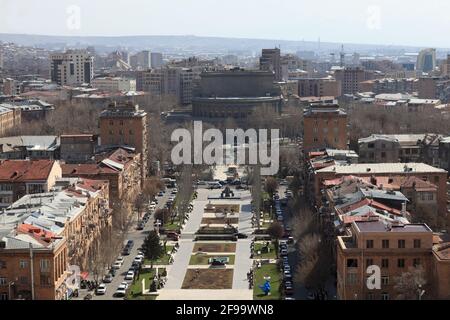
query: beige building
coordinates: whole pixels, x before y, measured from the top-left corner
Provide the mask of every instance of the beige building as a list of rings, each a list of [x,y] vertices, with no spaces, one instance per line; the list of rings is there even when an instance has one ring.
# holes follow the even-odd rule
[[[117,92],[118,91],[136,91],[136,80],[118,77],[99,77],[101,78],[96,78],[92,80],[92,87],[96,88],[103,91]]]
[[[434,282],[432,246],[433,248],[433,231],[425,224],[389,224],[375,219],[366,221],[357,221],[352,223],[350,235],[338,237],[337,248],[337,295],[340,300],[375,300],[418,299],[418,292],[408,292],[408,297],[404,295],[395,288],[397,277],[413,268],[422,267],[424,271],[424,275],[427,279],[427,283],[422,286],[426,293],[423,299],[435,297],[430,285]],[[367,268],[372,265],[378,266],[381,271],[381,289],[372,289],[367,286]]]
[[[327,96],[340,97],[342,94],[341,82],[337,81],[332,78],[306,78],[302,79],[298,79],[298,91],[300,97],[312,97],[310,96],[319,97],[323,97]]]

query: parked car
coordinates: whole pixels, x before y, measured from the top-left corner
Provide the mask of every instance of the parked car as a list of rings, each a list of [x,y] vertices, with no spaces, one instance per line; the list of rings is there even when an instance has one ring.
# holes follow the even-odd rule
[[[124,256],[130,255],[131,248],[127,247],[125,247],[122,251],[122,255],[126,255]]]
[[[111,283],[113,279],[113,275],[110,273],[106,274],[103,278],[103,282],[106,283]]]
[[[106,292],[106,285],[103,283],[101,284],[97,287],[95,293],[96,291],[96,295],[104,295]]]
[[[161,190],[158,194],[159,198],[160,197],[164,196],[164,192],[162,191]]]
[[[114,294],[114,297],[125,297],[128,284],[122,282],[118,287]]]
[[[132,248],[134,245],[134,241],[132,240],[128,240],[126,246],[130,248]]]
[[[136,228],[136,230],[143,230],[144,228],[144,224],[146,224],[142,221],[143,222],[139,222]]]
[[[178,241],[179,240],[179,236],[178,233],[174,232],[168,232],[166,233],[167,239],[169,239],[174,241]]]
[[[125,280],[133,280],[134,276],[135,272],[134,274],[134,271],[129,270],[125,276]]]
[[[243,233],[237,233],[236,235],[238,239],[244,239],[248,238],[248,235],[247,235]]]

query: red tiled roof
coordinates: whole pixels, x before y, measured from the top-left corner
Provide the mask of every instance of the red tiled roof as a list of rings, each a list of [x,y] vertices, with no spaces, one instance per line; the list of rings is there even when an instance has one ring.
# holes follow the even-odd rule
[[[109,183],[108,180],[96,180],[83,178],[78,182],[77,186],[86,190],[94,192],[98,190],[105,184]]]
[[[370,199],[366,198],[356,203],[340,208],[341,213],[347,213],[363,206],[367,205],[375,208],[380,210],[384,210],[392,214],[394,214],[400,216],[402,215],[400,210],[396,209],[393,208],[385,205],[372,199]]]
[[[109,167],[103,166],[96,164],[63,164],[61,165],[62,169],[62,173],[63,177],[82,175],[80,176],[87,175],[94,175],[107,174],[116,173],[119,171],[113,169]]]
[[[5,181],[14,182],[28,181],[41,180],[47,180],[55,162],[54,160],[5,160],[0,162],[0,181],[7,182]]]

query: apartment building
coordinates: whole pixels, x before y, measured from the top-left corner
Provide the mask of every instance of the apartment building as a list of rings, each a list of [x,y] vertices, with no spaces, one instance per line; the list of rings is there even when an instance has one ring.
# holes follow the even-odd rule
[[[361,91],[361,83],[366,80],[366,76],[365,72],[362,68],[356,67],[342,67],[334,71],[334,77],[336,80],[341,82],[342,90],[342,94],[354,94]]]
[[[104,91],[114,92],[121,91],[136,91],[136,79],[130,79],[118,77],[100,77],[92,80],[92,87]]]
[[[260,66],[260,70],[265,71],[270,71],[274,73],[275,77],[275,81],[282,81],[282,74],[281,55],[280,50],[279,48],[276,48],[272,49],[262,49],[262,54],[259,61]]]
[[[42,228],[26,224],[16,224],[17,217],[8,216],[9,223],[4,222],[0,228],[0,300],[26,299],[39,300],[61,300],[67,298],[68,257],[67,239],[57,236],[55,233],[47,231]],[[0,216],[7,214],[3,213]]]
[[[141,177],[143,181],[147,175],[148,148],[147,135],[147,113],[136,105],[130,102],[125,103],[111,103],[106,110],[102,111],[99,119],[101,146],[123,146],[135,148],[136,153],[140,154],[141,160]]]
[[[0,163],[0,207],[7,207],[25,195],[48,192],[52,189],[56,182],[56,180],[62,176],[62,170],[59,162],[55,160],[2,160]]]
[[[342,94],[341,82],[337,81],[332,78],[303,78],[299,79],[295,79],[298,81],[298,95],[301,97],[340,97]]]
[[[392,224],[383,222],[378,219],[352,222],[350,235],[338,236],[337,247],[337,295],[340,300],[381,300],[414,299],[419,293],[409,293],[399,292],[395,287],[397,277],[413,268],[423,268],[427,283],[421,288],[426,291],[423,299],[434,297],[430,284],[434,282],[433,263],[433,231],[425,224],[404,224],[398,223]],[[372,289],[367,286],[367,279],[370,275],[366,269],[373,264],[381,269],[381,289]]]
[[[10,133],[14,129],[20,128],[21,123],[21,110],[20,108],[10,104],[0,104],[0,136],[4,136]]]
[[[60,159],[67,163],[80,163],[93,162],[95,153],[99,143],[98,135],[88,134],[75,134],[71,135],[60,135]]]
[[[303,145],[305,151],[310,151],[314,149],[330,148],[333,149],[348,149],[348,126],[347,114],[336,104],[314,104],[307,108],[304,112],[303,128],[304,132],[303,137],[304,138]]]
[[[51,65],[51,69],[50,74],[52,82],[54,82],[60,85],[80,85],[86,83],[90,84],[94,74],[94,57],[85,50],[69,50],[63,53],[55,53],[50,55]]]
[[[121,200],[125,201],[133,198],[140,192],[142,179],[141,176],[141,158],[140,154],[128,149],[118,148],[95,155],[98,160],[96,163],[72,164],[62,164],[62,177],[78,177],[96,180],[105,180],[109,181],[109,198],[114,202]]]

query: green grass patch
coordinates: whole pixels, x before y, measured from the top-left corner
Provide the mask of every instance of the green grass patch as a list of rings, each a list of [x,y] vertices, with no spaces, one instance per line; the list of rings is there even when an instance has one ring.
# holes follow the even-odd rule
[[[142,296],[142,280],[145,279],[145,288],[148,290],[156,272],[156,269],[152,269],[146,269],[148,270],[143,269],[139,275],[138,279],[134,282],[131,283],[128,289],[127,295],[126,299],[133,300],[154,300],[157,298],[153,296]],[[166,268],[159,268],[158,272],[161,274]]]
[[[276,259],[276,253],[274,244],[271,242],[269,245],[270,252],[266,253],[261,253],[263,254],[258,255],[258,251],[262,251],[262,248],[265,247],[265,243],[255,243],[254,250],[254,258],[257,259]]]
[[[254,300],[280,300],[281,298],[280,288],[282,282],[281,273],[277,265],[278,264],[265,264],[259,268],[255,269],[255,276],[254,274],[255,284],[253,290],[253,294]],[[265,283],[264,277],[268,276],[272,279],[270,281],[271,287],[271,295],[265,296],[263,292],[259,286]]]
[[[234,265],[235,261],[235,255],[212,255],[198,254],[194,254],[193,256],[192,254],[189,264],[192,265],[207,265],[209,264],[208,260],[211,258],[216,257],[228,257],[229,259],[228,265]]]
[[[153,262],[153,265],[169,265],[169,262],[170,256],[168,253],[171,252],[174,246],[170,245],[166,245],[166,251],[167,253],[158,259]],[[143,265],[151,265],[151,261],[147,259],[144,259]]]

